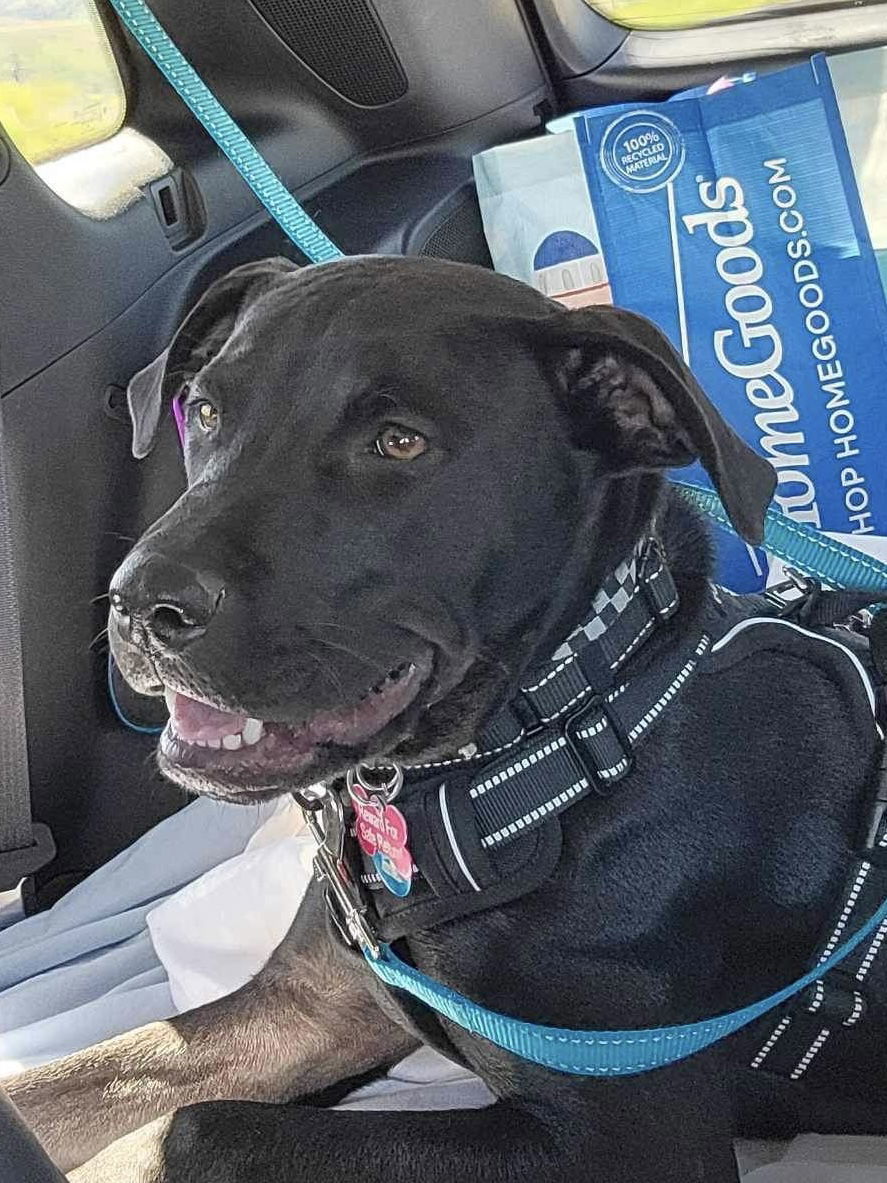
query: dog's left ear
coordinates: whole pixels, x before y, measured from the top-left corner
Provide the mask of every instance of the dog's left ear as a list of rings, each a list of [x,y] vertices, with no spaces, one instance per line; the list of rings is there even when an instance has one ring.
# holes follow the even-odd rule
[[[134,375],[127,386],[127,397],[133,428],[133,455],[140,459],[148,455],[154,446],[163,408],[184,379],[197,373],[224,345],[251,303],[299,270],[298,266],[285,258],[269,258],[246,264],[233,270],[209,286],[178,328],[168,348],[146,367]]]
[[[663,333],[655,325],[637,314],[606,306],[596,306],[553,316],[546,337],[576,444],[597,452],[605,470],[615,474],[684,466],[699,458],[708,473],[736,530],[747,541],[756,545],[762,541],[765,512],[777,482],[771,465],[750,448],[727,424]]]

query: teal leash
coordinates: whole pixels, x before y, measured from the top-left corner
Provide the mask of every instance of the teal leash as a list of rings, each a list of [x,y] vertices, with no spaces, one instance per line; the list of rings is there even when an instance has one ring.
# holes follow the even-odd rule
[[[834,589],[849,589],[884,593],[887,589],[887,564],[828,537],[811,526],[795,521],[771,506],[766,512],[764,549],[793,567]],[[713,521],[732,532],[732,527],[723,506],[716,494],[706,487],[689,482],[675,481],[674,484],[691,503]]]
[[[887,900],[874,915],[826,960],[790,985],[757,1002],[712,1019],[670,1027],[618,1030],[579,1030],[550,1027],[524,1021],[486,1009],[403,962],[388,945],[381,945],[378,958],[365,948],[364,957],[375,975],[388,985],[410,994],[459,1026],[524,1059],[564,1073],[587,1076],[616,1076],[633,1075],[681,1061],[739,1030],[791,999],[836,967],[887,920]]]
[[[235,121],[215,97],[142,0],[109,0],[122,22],[244,179],[262,204],[296,246],[311,262],[320,263],[343,257],[343,253],[313,220],[286,187]]]

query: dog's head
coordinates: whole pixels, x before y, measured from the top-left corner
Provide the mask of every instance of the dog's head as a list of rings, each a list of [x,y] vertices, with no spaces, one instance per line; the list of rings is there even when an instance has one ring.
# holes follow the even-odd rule
[[[660,332],[638,316],[605,307],[568,312],[522,285],[484,270],[438,261],[376,257],[298,269],[281,259],[245,265],[213,285],[187,317],[164,354],[132,380],[129,392],[136,456],[150,452],[164,410],[178,397],[184,418],[188,490],[142,538],[113,578],[110,632],[113,652],[125,676],[142,692],[167,693],[173,718],[159,745],[163,771],[192,789],[245,800],[311,783],[362,759],[395,754],[409,761],[451,751],[471,739],[479,723],[531,662],[547,656],[571,627],[586,595],[643,533],[659,501],[663,469],[701,457],[740,533],[757,542],[773,474],[727,427]]]

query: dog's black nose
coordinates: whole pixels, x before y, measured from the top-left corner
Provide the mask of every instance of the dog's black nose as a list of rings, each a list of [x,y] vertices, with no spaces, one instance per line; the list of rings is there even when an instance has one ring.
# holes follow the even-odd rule
[[[112,581],[109,599],[121,633],[135,643],[146,638],[162,649],[173,651],[180,650],[204,634],[224,595],[224,586],[215,578],[158,555],[139,557],[135,552],[119,568]]]

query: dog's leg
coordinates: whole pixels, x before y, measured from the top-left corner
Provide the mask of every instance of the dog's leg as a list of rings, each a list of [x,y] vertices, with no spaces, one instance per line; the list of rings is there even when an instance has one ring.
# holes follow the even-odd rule
[[[466,1111],[345,1113],[293,1106],[230,1102],[196,1105],[165,1117],[114,1145],[70,1175],[71,1183],[254,1183],[339,1183],[352,1177],[364,1183],[441,1183],[478,1180],[493,1183],[738,1183],[726,1103],[709,1076],[692,1065],[623,1081],[595,1081],[580,1090],[550,1078],[542,1097],[499,1101],[487,1109]]]
[[[123,1135],[176,1108],[202,1101],[233,1099],[278,1101],[303,1095],[406,1055],[417,1041],[383,1015],[367,991],[366,978],[331,946],[318,890],[312,887],[284,941],[260,973],[234,994],[169,1021],[153,1023],[7,1081],[8,1092],[49,1153],[63,1170],[71,1169]]]

